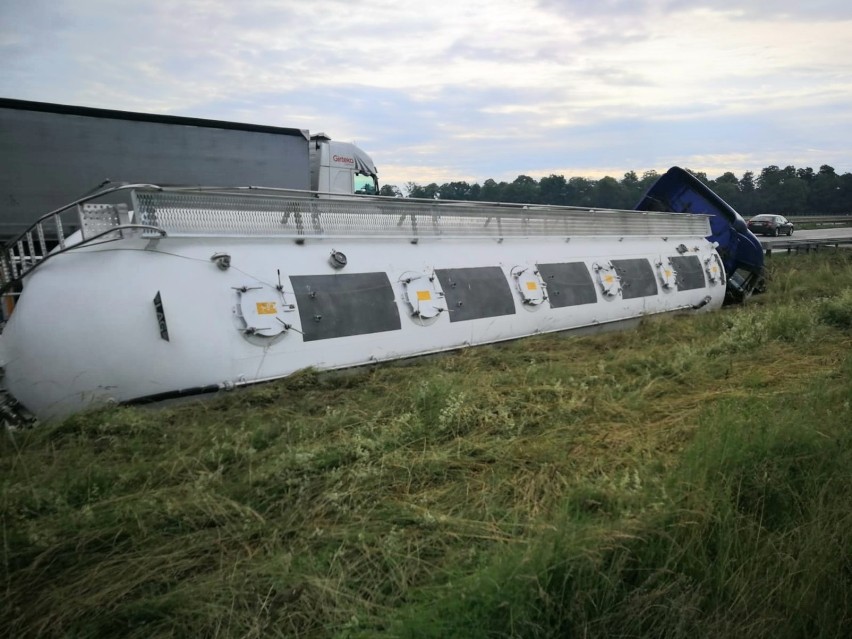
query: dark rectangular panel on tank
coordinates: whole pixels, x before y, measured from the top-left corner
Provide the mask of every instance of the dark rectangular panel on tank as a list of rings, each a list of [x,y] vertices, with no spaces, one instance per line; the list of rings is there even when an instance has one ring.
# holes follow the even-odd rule
[[[113,186],[123,182],[168,185],[239,186],[253,185],[306,190],[310,188],[309,145],[304,130],[172,116],[127,112],[5,99],[0,98],[0,200],[4,204],[0,216],[0,236],[8,238],[22,232],[39,217],[93,191],[107,179]]]
[[[296,297],[301,322],[304,341],[310,341],[397,330],[401,330],[401,322],[393,289],[385,272],[370,273],[293,276],[289,277]]]
[[[498,267],[476,267],[478,268],[440,269],[435,271],[444,293],[449,312],[450,321],[455,322],[483,318],[515,314],[514,300],[507,280],[502,270]]]
[[[706,284],[704,273],[700,260],[697,256],[677,256],[669,258],[676,273],[676,284],[678,290],[688,290],[704,288]]]
[[[552,308],[556,308],[593,303],[597,303],[597,295],[593,281],[586,265],[581,262],[567,263],[537,264],[539,273],[547,287],[548,300]]]
[[[657,281],[649,261],[643,258],[612,260],[613,265],[620,279],[623,299],[631,299],[641,297],[658,295]]]

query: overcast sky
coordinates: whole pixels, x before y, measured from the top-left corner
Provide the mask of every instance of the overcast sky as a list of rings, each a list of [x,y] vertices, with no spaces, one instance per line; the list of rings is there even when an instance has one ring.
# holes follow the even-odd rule
[[[357,143],[375,158],[382,183],[512,180],[521,173],[539,179],[552,173],[593,178],[679,165],[716,177],[725,171],[758,171],[766,165],[833,166],[839,173],[852,171],[852,2],[848,0],[425,0],[374,0],[365,4],[335,0],[215,0],[124,2],[113,0],[0,0],[0,97],[219,119],[324,131],[333,138]]]

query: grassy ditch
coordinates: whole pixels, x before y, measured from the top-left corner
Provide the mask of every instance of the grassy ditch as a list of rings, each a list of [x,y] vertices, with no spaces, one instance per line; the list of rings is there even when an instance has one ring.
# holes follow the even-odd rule
[[[60,425],[3,433],[0,451],[3,603],[0,624],[15,636],[228,637],[823,637],[848,636],[852,616],[852,256],[840,253],[773,258],[769,292],[746,306],[700,316],[656,319],[631,332],[582,337],[552,335],[416,361],[329,375],[306,372],[279,382],[163,409],[121,408],[77,416]]]

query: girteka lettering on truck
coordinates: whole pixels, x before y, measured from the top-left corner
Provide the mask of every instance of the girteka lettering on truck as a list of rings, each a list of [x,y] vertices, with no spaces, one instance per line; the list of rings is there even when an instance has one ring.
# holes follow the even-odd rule
[[[178,186],[155,165],[112,181],[131,181],[56,205],[5,244],[1,257],[5,320],[0,346],[4,390],[40,420],[56,419],[104,402],[133,402],[229,388],[282,377],[304,368],[335,369],[514,339],[535,334],[631,324],[648,315],[706,312],[745,298],[762,285],[762,251],[740,216],[683,169],[672,168],[651,188],[635,210],[622,210],[385,198],[355,193],[375,193],[378,185],[372,160],[356,147],[343,152],[306,134],[276,164],[298,174],[264,186]],[[63,165],[54,163],[50,172],[22,178],[36,195],[53,192],[55,182],[68,184]],[[116,161],[127,155],[142,161],[147,140],[128,135],[120,149],[103,150]],[[198,120],[155,124],[240,130]],[[258,177],[235,171],[229,176],[257,185],[277,172]],[[137,123],[150,116],[125,113],[116,121]],[[62,108],[43,106],[36,114],[67,115]],[[36,143],[25,152],[35,167]],[[74,117],[101,117],[70,108]],[[77,163],[97,165],[90,157]]]

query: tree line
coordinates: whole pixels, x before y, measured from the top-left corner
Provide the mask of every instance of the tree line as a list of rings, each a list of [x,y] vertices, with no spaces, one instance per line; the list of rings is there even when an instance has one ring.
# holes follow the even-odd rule
[[[486,180],[481,184],[462,181],[423,185],[412,182],[405,184],[405,195],[396,185],[383,185],[379,193],[384,196],[437,199],[543,204],[632,209],[660,175],[651,169],[639,177],[635,171],[626,172],[621,180],[608,176],[596,180],[580,177],[567,178],[562,175],[551,175],[538,180],[526,175],[520,175],[512,182]],[[727,172],[715,179],[709,179],[704,172],[690,171],[741,214],[747,217],[762,213],[775,213],[785,215],[820,215],[852,213],[852,173],[839,174],[830,165],[822,165],[817,172],[811,168],[779,167],[774,165],[763,168],[757,176],[749,170],[739,178],[732,172]]]

